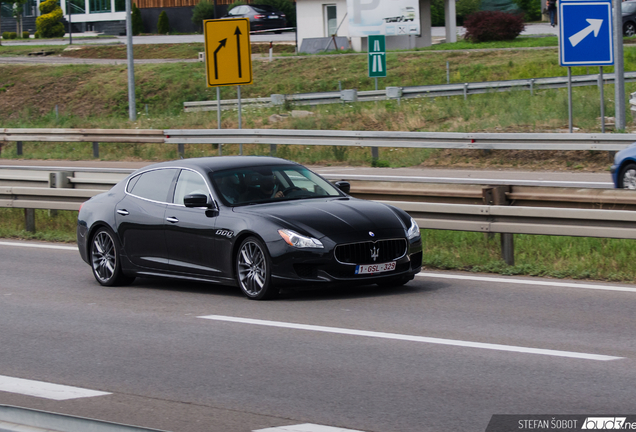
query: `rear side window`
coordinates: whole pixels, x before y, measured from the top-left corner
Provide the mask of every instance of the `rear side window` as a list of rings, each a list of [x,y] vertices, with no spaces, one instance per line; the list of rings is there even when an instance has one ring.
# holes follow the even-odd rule
[[[133,195],[150,200],[161,202],[167,202],[170,188],[176,173],[178,169],[160,169],[146,172],[132,178],[128,183],[127,192]]]

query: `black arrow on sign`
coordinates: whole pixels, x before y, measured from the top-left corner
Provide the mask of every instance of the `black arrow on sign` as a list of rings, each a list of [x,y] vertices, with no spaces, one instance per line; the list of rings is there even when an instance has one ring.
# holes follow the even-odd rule
[[[238,65],[238,70],[239,78],[243,77],[242,76],[241,60],[240,39],[240,35],[242,34],[238,26],[237,26],[234,34],[236,35],[237,45]]]
[[[221,40],[219,43],[219,45],[213,54],[214,58],[214,63],[215,79],[219,80],[218,79],[218,71],[217,54],[221,48],[225,47],[227,39],[228,38]]]

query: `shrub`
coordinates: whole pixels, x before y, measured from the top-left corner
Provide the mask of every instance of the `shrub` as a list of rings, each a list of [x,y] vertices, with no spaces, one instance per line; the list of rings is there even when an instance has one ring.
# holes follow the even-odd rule
[[[157,32],[160,34],[167,34],[169,31],[169,21],[167,13],[164,11],[162,11],[159,16],[158,21],[157,28]]]
[[[2,38],[5,39],[9,39],[9,32],[3,32],[2,34]]]
[[[501,41],[514,40],[525,28],[522,16],[498,11],[479,11],[467,17],[464,23],[464,27],[466,28],[465,39],[472,42]]]
[[[30,33],[27,31],[23,31],[22,34],[22,38],[25,39],[29,39],[30,37]]]
[[[65,33],[65,28],[61,21],[63,17],[62,11],[56,0],[47,0],[41,3],[39,7],[41,14],[40,16],[36,18],[36,28],[41,37],[46,38],[63,37]]]
[[[132,33],[135,37],[144,31],[144,27],[140,9],[136,5],[135,3],[132,3],[131,10],[132,29]]]
[[[37,30],[34,34],[34,38],[37,39],[41,38],[40,37],[40,34]]]
[[[206,0],[202,0],[193,8],[192,22],[198,29],[202,28],[202,23],[204,20],[213,19],[215,18],[214,4]]]
[[[8,35],[8,39],[16,39],[17,37],[17,33],[15,32],[9,32],[7,33]]]

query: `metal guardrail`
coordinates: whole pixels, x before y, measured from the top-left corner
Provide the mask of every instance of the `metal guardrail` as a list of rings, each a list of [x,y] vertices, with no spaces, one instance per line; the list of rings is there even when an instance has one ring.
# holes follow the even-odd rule
[[[636,141],[636,134],[529,133],[469,133],[435,132],[369,131],[255,129],[192,129],[144,130],[64,129],[0,129],[0,144],[4,142],[18,142],[18,154],[22,153],[22,143],[31,141],[40,142],[92,142],[94,157],[98,157],[98,143],[124,142],[129,143],[162,143],[179,145],[179,153],[183,155],[185,144],[268,144],[272,146],[279,144],[313,146],[311,145],[335,146],[407,148],[531,150],[578,150],[619,151]],[[276,153],[273,146],[272,153]]]
[[[478,133],[374,131],[304,130],[260,129],[201,129],[179,130],[164,130],[166,143],[181,144],[275,144],[336,146],[408,148],[482,149],[519,150],[590,150],[619,151],[636,141],[636,134],[520,133]]]
[[[448,184],[389,182],[377,182],[361,180],[350,180],[352,196],[375,200],[396,206],[408,212],[423,229],[441,229],[502,234],[502,255],[508,264],[514,264],[514,247],[512,234],[531,234],[630,239],[636,239],[636,194],[629,190],[564,188],[525,186]],[[89,170],[47,172],[40,168],[33,170],[18,170],[13,167],[0,167],[0,207],[24,208],[27,230],[35,231],[33,209],[78,210],[82,202],[103,191],[122,179],[131,171],[105,173]],[[49,187],[1,186],[7,182],[41,183],[48,175]],[[98,185],[100,189],[81,189],[87,185]],[[347,180],[346,176],[338,176],[329,180]],[[28,176],[25,172],[38,174]],[[106,179],[105,174],[112,175]]]
[[[0,405],[0,431],[7,432],[51,432],[55,431],[74,432],[84,432],[88,431],[97,432],[163,432],[158,430],[90,419],[74,416],[6,405]]]
[[[455,96],[462,96],[466,97],[470,95],[518,90],[523,91],[564,88],[568,85],[568,77],[549,77],[498,81],[445,84],[404,87],[400,87],[398,92],[394,92],[395,87],[388,87],[384,90],[357,91],[357,102],[428,97]],[[343,91],[333,91],[329,92],[323,92],[281,95],[273,95],[269,97],[249,98],[241,98],[241,105],[266,106],[276,106],[286,103],[294,105],[315,105],[339,103],[348,98]],[[615,75],[611,74],[603,74],[602,79],[600,74],[580,75],[572,76],[572,87],[608,84],[614,83]],[[217,111],[217,101],[192,101],[194,102],[184,102],[184,112],[205,111]],[[238,104],[238,99],[220,100],[221,109],[234,109]],[[636,82],[636,72],[624,72],[625,82]]]

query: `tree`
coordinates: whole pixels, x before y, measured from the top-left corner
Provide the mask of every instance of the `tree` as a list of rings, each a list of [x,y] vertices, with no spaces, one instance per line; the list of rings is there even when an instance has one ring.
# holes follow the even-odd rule
[[[131,11],[132,29],[132,33],[135,37],[144,31],[144,26],[142,18],[140,9],[136,5],[135,3],[132,3]]]
[[[517,6],[523,11],[525,15],[524,17],[525,21],[535,21],[541,19],[541,6],[546,2],[538,2],[535,0],[514,0]]]
[[[157,28],[157,32],[160,34],[167,34],[169,31],[169,21],[167,13],[164,11],[162,11],[159,16],[158,21]]]
[[[24,5],[26,2],[26,0],[14,0],[12,7],[12,14],[16,21],[16,32],[19,38],[22,38],[22,34],[23,28],[22,18],[24,11]]]
[[[62,9],[61,9],[56,0],[47,0],[41,3],[39,7],[41,14],[40,16],[36,18],[36,25],[37,31],[42,38],[64,37],[65,31],[64,26],[61,21],[63,17]]]
[[[192,21],[194,25],[198,28],[202,28],[202,21],[209,19],[215,19],[215,6],[207,0],[201,0],[193,9]]]

